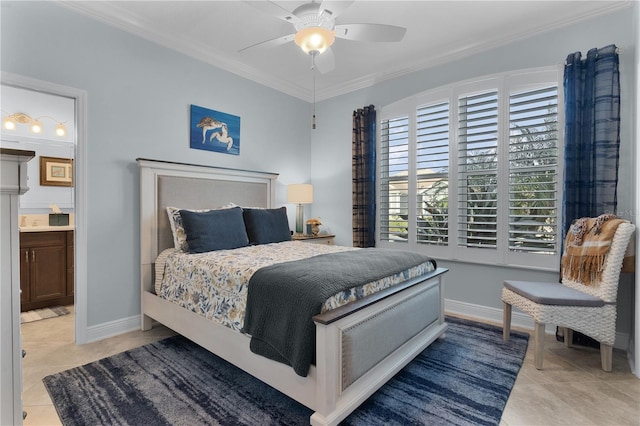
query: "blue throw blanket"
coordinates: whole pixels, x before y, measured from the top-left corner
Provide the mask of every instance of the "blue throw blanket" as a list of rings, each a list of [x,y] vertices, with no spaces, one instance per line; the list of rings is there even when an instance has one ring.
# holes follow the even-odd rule
[[[436,261],[426,256],[412,252],[369,248],[345,252],[321,255],[301,260],[277,264],[259,269],[251,278],[249,284],[243,332],[251,335],[250,349],[255,353],[292,366],[297,375],[305,377],[315,356],[315,325],[311,317],[320,313],[325,300],[336,294],[401,272],[426,262],[431,262],[436,270]]]

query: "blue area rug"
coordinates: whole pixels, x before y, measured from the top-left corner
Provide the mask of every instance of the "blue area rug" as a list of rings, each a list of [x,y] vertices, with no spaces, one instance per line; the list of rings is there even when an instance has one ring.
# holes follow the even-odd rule
[[[64,425],[118,424],[125,425],[308,425],[312,411],[182,337],[176,336],[79,367],[45,377],[44,382]],[[343,421],[342,425],[498,425],[503,411],[526,352],[528,335],[513,331],[509,342],[502,341],[502,328],[448,317],[448,331]]]

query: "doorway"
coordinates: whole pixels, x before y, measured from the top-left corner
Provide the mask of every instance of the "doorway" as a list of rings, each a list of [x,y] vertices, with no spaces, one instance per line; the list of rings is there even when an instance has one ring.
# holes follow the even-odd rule
[[[16,113],[26,113],[28,105],[17,101],[8,109],[6,94],[17,91],[30,94],[22,98],[40,99],[45,103],[40,108],[54,108],[61,105],[70,105],[70,116],[66,118],[57,117],[51,112],[45,114],[40,109],[31,113],[44,127],[50,125],[53,129],[64,120],[67,133],[67,137],[42,145],[43,138],[23,134],[14,134],[3,130],[1,144],[5,146],[21,143],[40,146],[36,151],[36,157],[28,163],[30,177],[28,183],[30,190],[37,187],[42,191],[32,191],[33,197],[20,205],[20,213],[21,217],[28,212],[36,216],[26,216],[24,223],[25,227],[49,224],[49,211],[52,207],[46,204],[48,197],[54,194],[55,204],[59,201],[58,207],[63,214],[57,219],[65,221],[65,212],[74,214],[68,218],[70,225],[58,226],[72,226],[73,232],[67,234],[69,239],[65,248],[69,261],[64,264],[73,268],[72,277],[66,287],[73,297],[75,318],[74,329],[74,340],[76,344],[87,343],[87,329],[86,246],[86,146],[86,92],[81,90],[5,72],[3,72],[1,81],[3,92],[2,111],[3,119],[8,115]],[[40,176],[41,152],[43,157],[54,158],[53,163],[54,167],[63,166],[61,159],[72,160],[72,175],[64,175],[48,176],[55,185],[39,185],[41,180],[31,176]],[[72,185],[60,185],[60,181],[68,180],[68,176],[72,176]],[[62,155],[49,155],[52,149]],[[58,115],[64,115],[64,108],[57,111]],[[61,248],[56,246],[58,254],[62,256]],[[56,174],[61,169],[51,169]],[[31,254],[37,258],[38,253]],[[54,192],[46,192],[55,188]]]

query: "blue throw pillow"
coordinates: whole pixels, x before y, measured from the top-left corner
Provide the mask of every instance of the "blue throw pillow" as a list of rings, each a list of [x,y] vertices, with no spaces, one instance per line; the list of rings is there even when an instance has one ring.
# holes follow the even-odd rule
[[[227,209],[214,210],[199,212],[184,210],[180,211],[189,249],[189,253],[200,253],[217,250],[232,249],[247,246],[249,242],[243,219],[242,209],[238,207]]]
[[[285,206],[277,209],[243,209],[244,220],[248,237],[251,244],[262,244],[282,242],[291,240],[291,235]]]

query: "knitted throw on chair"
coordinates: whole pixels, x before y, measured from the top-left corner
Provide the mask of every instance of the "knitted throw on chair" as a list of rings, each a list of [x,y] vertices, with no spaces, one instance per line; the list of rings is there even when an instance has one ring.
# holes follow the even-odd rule
[[[579,218],[571,226],[565,240],[565,250],[562,257],[562,278],[588,285],[598,281],[603,270],[606,257],[616,230],[619,224],[625,222],[613,214],[604,214],[595,218]]]

